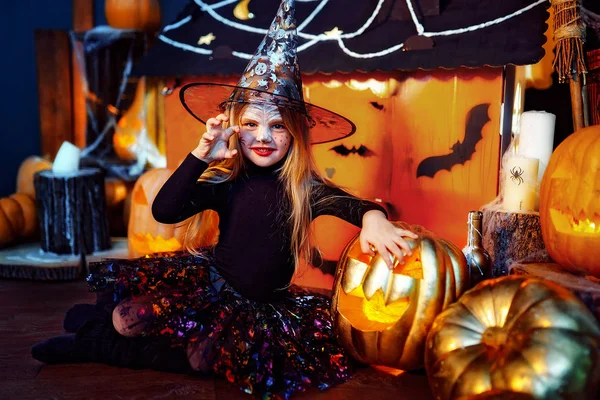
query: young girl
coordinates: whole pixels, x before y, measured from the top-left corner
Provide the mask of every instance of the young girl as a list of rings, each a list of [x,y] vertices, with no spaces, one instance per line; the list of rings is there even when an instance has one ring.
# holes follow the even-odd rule
[[[76,308],[66,315],[65,326],[78,333],[51,339],[33,347],[34,358],[48,363],[93,361],[135,368],[151,368],[179,372],[213,372],[224,377],[246,392],[264,397],[285,397],[313,386],[322,389],[349,379],[349,359],[333,334],[328,298],[310,293],[290,283],[301,258],[310,260],[309,223],[319,215],[334,215],[362,228],[360,242],[364,253],[379,252],[391,268],[393,256],[400,262],[411,251],[403,237],[416,235],[393,226],[380,206],[357,198],[332,185],[317,174],[309,144],[334,139],[352,133],[352,124],[343,117],[303,102],[300,76],[296,61],[293,1],[284,0],[269,32],[236,87],[206,84],[192,84],[182,88],[181,97],[185,107],[208,127],[199,143],[162,187],[153,204],[153,215],[158,222],[178,223],[195,215],[186,235],[186,251],[173,254],[158,254],[134,260],[110,260],[92,265],[88,281],[92,290],[107,293],[109,298],[82,321]],[[233,92],[221,106],[222,113],[209,119],[204,116],[213,109],[209,104],[223,99],[214,93],[222,88]],[[218,231],[209,229],[214,212],[218,217]]]

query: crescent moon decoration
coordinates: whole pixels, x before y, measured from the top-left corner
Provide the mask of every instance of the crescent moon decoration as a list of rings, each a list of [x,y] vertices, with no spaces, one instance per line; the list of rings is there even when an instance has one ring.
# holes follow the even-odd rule
[[[233,13],[236,18],[240,20],[247,20],[252,19],[254,18],[254,14],[250,12],[248,6],[251,0],[241,0],[234,9]]]

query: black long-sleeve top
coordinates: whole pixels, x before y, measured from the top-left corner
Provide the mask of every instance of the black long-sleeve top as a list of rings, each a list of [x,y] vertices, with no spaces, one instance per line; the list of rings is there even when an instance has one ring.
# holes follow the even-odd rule
[[[249,166],[233,181],[217,184],[197,181],[208,165],[190,153],[162,187],[152,205],[153,216],[158,222],[170,224],[180,222],[199,212],[209,209],[217,212],[219,216],[219,239],[214,251],[218,270],[231,286],[244,296],[253,299],[268,299],[277,289],[288,285],[294,273],[294,260],[291,249],[289,216],[290,206],[283,185],[279,180],[277,170],[284,161],[264,169],[248,162]],[[363,215],[370,210],[386,211],[377,204],[359,199],[339,189],[324,185],[316,185],[311,200],[312,219],[322,215],[335,216],[361,228]],[[321,200],[334,196],[328,201]]]

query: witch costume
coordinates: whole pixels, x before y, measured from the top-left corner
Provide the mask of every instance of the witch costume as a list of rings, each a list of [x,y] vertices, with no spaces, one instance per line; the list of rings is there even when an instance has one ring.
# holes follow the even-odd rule
[[[197,255],[186,252],[159,253],[136,259],[104,261],[90,264],[89,287],[99,295],[97,305],[76,305],[66,313],[65,329],[77,333],[53,338],[33,347],[34,358],[47,363],[98,362],[132,368],[149,368],[180,373],[211,372],[223,377],[247,393],[264,398],[285,398],[313,387],[324,389],[347,380],[350,375],[350,358],[335,338],[332,327],[329,299],[290,284],[294,271],[294,258],[291,251],[291,232],[288,219],[292,208],[278,175],[285,159],[269,167],[258,167],[250,162],[236,179],[218,184],[197,181],[209,165],[190,153],[161,189],[153,204],[153,216],[161,223],[176,223],[205,210],[215,210],[219,216],[219,240],[215,246],[198,249]],[[354,132],[354,125],[342,116],[304,102],[296,52],[296,36],[293,0],[283,0],[269,31],[258,48],[237,86],[198,83],[184,86],[179,94],[184,107],[201,122],[223,110],[232,102],[257,103],[265,102],[297,111],[308,118],[312,144],[344,138]],[[310,200],[311,216],[333,215],[360,227],[364,213],[376,209],[385,212],[379,205],[361,200],[337,188],[324,184],[316,186]],[[127,337],[117,333],[110,317],[115,309],[126,317],[129,312],[135,313],[131,330],[142,324],[141,337]],[[201,358],[203,367],[193,370],[190,364],[191,357]]]

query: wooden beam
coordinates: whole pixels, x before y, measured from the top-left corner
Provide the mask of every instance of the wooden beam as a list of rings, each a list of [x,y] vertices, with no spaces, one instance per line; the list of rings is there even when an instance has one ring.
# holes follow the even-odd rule
[[[86,146],[86,126],[87,122],[86,103],[82,74],[76,55],[78,51],[81,55],[82,49],[82,44],[76,41],[73,45],[72,63],[73,67],[72,79],[73,91],[73,116],[74,144],[82,149]],[[82,32],[92,29],[94,25],[94,0],[73,0],[73,32]]]
[[[37,70],[39,108],[41,135],[41,145],[42,155],[55,156],[64,140],[73,142],[72,94],[71,75],[71,56],[69,35],[66,31],[52,30],[35,30],[34,36]]]

